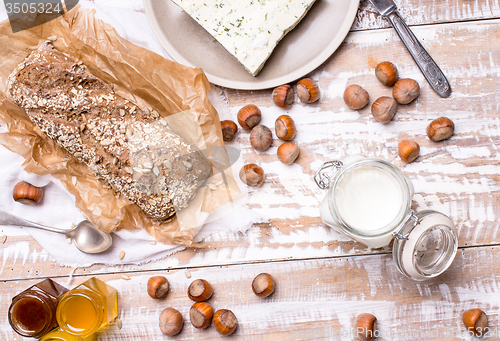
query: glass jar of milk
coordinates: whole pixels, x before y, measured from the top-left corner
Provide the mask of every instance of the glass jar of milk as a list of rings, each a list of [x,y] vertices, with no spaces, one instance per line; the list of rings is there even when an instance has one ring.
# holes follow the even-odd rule
[[[387,246],[394,238],[393,249],[393,258],[400,272],[413,280],[423,280],[437,276],[446,270],[451,264],[457,251],[458,243],[457,231],[451,219],[442,213],[429,210],[416,213],[411,210],[411,203],[414,191],[411,181],[403,175],[401,171],[384,160],[355,155],[347,157],[342,161],[332,161],[324,163],[315,176],[315,180],[320,188],[329,190],[320,207],[321,217],[325,224],[368,246],[376,248]]]

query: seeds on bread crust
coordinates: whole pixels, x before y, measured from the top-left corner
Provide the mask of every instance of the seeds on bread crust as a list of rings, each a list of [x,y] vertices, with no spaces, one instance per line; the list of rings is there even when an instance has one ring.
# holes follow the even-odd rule
[[[9,77],[8,88],[11,96],[18,105],[24,108],[32,121],[49,137],[80,161],[86,163],[93,172],[116,192],[122,194],[137,205],[150,217],[159,221],[172,219],[177,210],[187,207],[188,202],[202,183],[210,175],[210,165],[203,155],[178,135],[172,132],[161,120],[157,111],[148,109],[143,110],[134,103],[114,93],[112,87],[90,73],[81,62],[75,63],[62,53],[55,49],[51,42],[47,41],[29,55],[13,72]],[[144,155],[149,156],[148,160],[144,160]]]

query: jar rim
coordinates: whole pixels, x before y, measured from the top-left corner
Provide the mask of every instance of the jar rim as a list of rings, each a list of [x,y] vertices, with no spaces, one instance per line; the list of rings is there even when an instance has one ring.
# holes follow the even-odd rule
[[[329,197],[328,204],[330,212],[337,222],[339,227],[347,234],[356,239],[357,236],[365,238],[378,238],[393,233],[401,228],[408,218],[408,213],[411,207],[411,192],[410,187],[406,179],[400,170],[385,160],[373,158],[363,158],[341,168],[335,177],[328,193]],[[340,215],[335,196],[338,187],[344,178],[354,171],[366,167],[373,167],[379,169],[393,177],[400,189],[403,196],[401,206],[398,213],[392,221],[384,226],[368,232],[357,229],[349,225]]]

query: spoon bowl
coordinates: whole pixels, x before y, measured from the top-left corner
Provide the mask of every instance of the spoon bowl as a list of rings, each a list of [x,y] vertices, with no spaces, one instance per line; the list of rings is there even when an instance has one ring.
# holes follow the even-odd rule
[[[82,252],[92,254],[104,252],[112,245],[112,238],[110,234],[100,230],[93,224],[86,220],[82,221],[75,227],[71,229],[59,229],[32,222],[0,210],[0,225],[6,225],[36,228],[58,233],[64,234],[72,239],[76,247]]]
[[[79,223],[75,228],[65,234],[74,240],[75,245],[80,251],[91,254],[104,252],[110,247],[112,243],[112,239],[110,234],[100,230],[91,223],[86,220]]]

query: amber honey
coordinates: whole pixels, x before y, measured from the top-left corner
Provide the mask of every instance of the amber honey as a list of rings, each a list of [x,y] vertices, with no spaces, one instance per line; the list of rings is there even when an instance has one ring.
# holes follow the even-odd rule
[[[91,328],[96,324],[98,324],[102,318],[98,306],[103,304],[97,300],[97,302],[93,299],[88,297],[89,293],[82,292],[78,292],[69,297],[65,302],[65,308],[61,316],[61,318],[65,321],[66,325],[70,327],[72,331],[80,333]]]
[[[14,297],[8,311],[8,316],[9,322],[14,330],[20,335],[28,337],[40,337],[47,333],[57,325],[56,318],[56,309],[58,302],[58,297],[68,290],[50,279],[47,279],[27,289]]]
[[[64,331],[80,337],[85,337],[92,334],[116,318],[118,310],[117,305],[117,290],[96,278],[92,278],[68,292],[61,298],[56,314],[60,328]]]
[[[18,329],[26,333],[38,333],[49,323],[51,318],[49,309],[46,305],[45,302],[35,296],[31,297],[26,297],[19,300],[12,306],[11,317],[12,321],[17,324]]]

